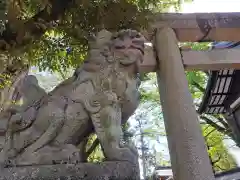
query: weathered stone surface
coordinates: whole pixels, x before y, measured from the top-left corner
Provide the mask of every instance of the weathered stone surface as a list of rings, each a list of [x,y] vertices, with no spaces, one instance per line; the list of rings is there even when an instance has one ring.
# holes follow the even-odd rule
[[[121,124],[126,122],[129,116],[133,114],[139,103],[139,94],[138,89],[140,82],[138,76],[140,63],[143,61],[144,47],[144,37],[136,31],[132,30],[123,30],[115,34],[102,29],[90,43],[90,49],[87,57],[82,66],[77,68],[73,76],[60,84],[53,91],[48,94],[40,88],[34,76],[29,76],[22,83],[21,93],[24,101],[22,106],[10,108],[10,114],[4,147],[0,155],[0,159],[3,165],[28,165],[62,163],[71,163],[82,162],[87,158],[82,156],[86,148],[82,145],[80,150],[77,145],[85,140],[91,133],[95,132],[102,147],[105,156],[108,161],[119,161],[124,160],[133,162],[137,164],[138,158],[138,154],[136,148],[130,144],[122,144],[122,137],[123,134]]]
[[[5,168],[0,171],[0,180],[82,180],[80,179],[89,180],[140,180],[139,174],[138,167],[128,162],[120,161],[122,162],[117,162],[111,161],[113,162],[95,163],[97,164],[89,163],[84,163],[75,165],[71,164],[45,165],[27,166],[11,168]]]

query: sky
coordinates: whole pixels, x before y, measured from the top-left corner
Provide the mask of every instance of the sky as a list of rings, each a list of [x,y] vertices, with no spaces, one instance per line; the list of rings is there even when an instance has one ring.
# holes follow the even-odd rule
[[[192,3],[185,3],[185,5],[183,5],[183,11],[181,12],[186,13],[203,12],[238,12],[240,11],[239,6],[240,8],[240,0],[194,0],[194,2]]]

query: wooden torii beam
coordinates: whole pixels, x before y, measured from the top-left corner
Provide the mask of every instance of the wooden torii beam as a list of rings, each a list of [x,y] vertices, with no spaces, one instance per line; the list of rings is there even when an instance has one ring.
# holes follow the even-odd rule
[[[184,70],[191,70],[195,69],[202,70],[216,70],[230,68],[240,68],[240,61],[238,58],[239,51],[235,50],[218,50],[202,52],[198,51],[180,51],[178,45],[179,41],[184,42],[188,41],[197,42],[206,40],[211,41],[240,41],[240,13],[199,13],[197,14],[166,14],[156,15],[151,23],[151,28],[154,28],[154,35],[150,38],[154,42],[153,46],[156,51],[155,53],[150,46],[145,49],[145,57],[140,69],[143,72],[157,72],[159,91],[161,94],[161,101],[164,119],[168,140],[174,179],[179,180],[214,180],[214,176],[204,140],[201,133],[198,117],[194,107]]]
[[[173,28],[179,41],[182,42],[198,42],[199,40],[212,41],[240,41],[240,35],[239,31],[240,23],[240,12],[236,13],[188,13],[184,14],[180,13],[160,13],[150,17],[150,26],[149,33],[152,33],[151,29],[153,30],[157,28],[168,27]]]
[[[185,70],[189,71],[196,70],[203,70],[201,71],[209,70],[213,70],[234,69],[239,69],[240,71],[240,49],[214,49],[216,50],[204,51],[196,51],[190,50],[184,51],[184,50],[181,52],[182,56],[182,60]],[[146,73],[151,72],[155,72],[157,68],[157,63],[155,53],[152,47],[148,46],[146,46],[145,51],[144,60],[140,67],[140,71]]]
[[[156,14],[150,17],[151,21],[147,39],[152,40],[154,36],[154,29],[158,28],[167,27],[174,29],[176,35],[179,42],[198,42],[199,40],[212,42],[210,41],[240,41],[240,12],[238,13],[189,13],[185,14],[179,13],[164,13]],[[236,49],[217,49],[219,50],[205,51],[182,51],[183,61],[184,66],[186,70],[210,70],[233,69],[240,69],[240,50]],[[152,47],[147,46],[145,50],[145,58],[143,63],[141,66],[141,72],[156,72],[156,59]]]

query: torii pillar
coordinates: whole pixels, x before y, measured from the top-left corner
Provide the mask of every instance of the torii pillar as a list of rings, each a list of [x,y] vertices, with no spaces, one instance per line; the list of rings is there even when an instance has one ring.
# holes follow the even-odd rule
[[[182,61],[177,39],[174,31],[170,28],[157,29],[155,40],[155,49],[156,49],[159,62],[157,73],[158,79],[158,83],[166,131],[167,135],[172,167],[173,170],[174,180],[215,180],[204,139],[200,127],[199,121],[188,86],[188,85]]]

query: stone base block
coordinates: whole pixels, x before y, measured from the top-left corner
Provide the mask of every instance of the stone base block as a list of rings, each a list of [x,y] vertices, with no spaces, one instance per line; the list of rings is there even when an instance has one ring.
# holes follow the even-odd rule
[[[21,166],[21,167],[8,168],[4,168],[0,170],[0,180],[84,180],[140,180],[140,176],[139,169],[138,165],[135,165],[128,162],[104,162],[102,163],[93,163],[69,164],[47,165]]]

